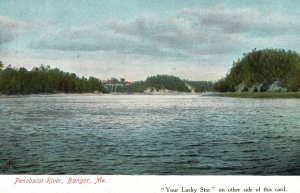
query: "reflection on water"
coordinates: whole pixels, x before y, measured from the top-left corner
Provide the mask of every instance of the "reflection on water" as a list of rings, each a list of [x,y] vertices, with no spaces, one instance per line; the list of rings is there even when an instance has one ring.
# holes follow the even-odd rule
[[[14,160],[15,166],[8,169],[0,168],[2,174],[142,174],[198,175],[300,175],[300,99],[243,99],[214,97],[195,95],[107,95],[97,96],[63,95],[42,96],[0,97],[0,165],[8,160]]]

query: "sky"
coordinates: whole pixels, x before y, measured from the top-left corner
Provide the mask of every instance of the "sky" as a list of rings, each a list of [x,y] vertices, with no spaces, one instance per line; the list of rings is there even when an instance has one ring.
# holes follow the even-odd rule
[[[168,74],[191,80],[218,80],[227,74],[233,63],[245,53],[249,52],[253,49],[278,48],[300,52],[300,0],[170,0],[46,0],[0,0],[0,59],[6,66],[10,64],[14,67],[25,67],[29,69],[43,64],[82,76],[93,76],[104,80],[112,77],[123,78],[130,81],[143,80],[147,77],[159,74]]]

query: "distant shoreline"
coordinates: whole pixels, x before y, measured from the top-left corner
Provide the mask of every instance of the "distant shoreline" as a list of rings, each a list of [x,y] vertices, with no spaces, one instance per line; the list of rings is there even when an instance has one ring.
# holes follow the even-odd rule
[[[118,96],[127,95],[148,95],[152,96],[163,95],[192,95],[205,96],[222,97],[243,98],[263,98],[267,99],[282,98],[300,98],[300,92],[226,92],[222,93],[218,92],[205,92],[197,93],[181,92],[178,92],[174,93],[51,93],[29,94],[20,94],[14,95],[0,94],[0,97],[20,97],[25,96],[23,97],[38,96],[44,97],[51,96],[58,96],[56,97],[63,96],[105,96],[120,95]]]
[[[155,92],[157,93],[141,93],[137,92],[133,93],[115,92],[111,93],[46,93],[28,94],[1,94],[0,92],[0,97],[5,97],[24,96],[61,96],[65,95],[72,96],[78,95],[79,96],[103,96],[120,95],[203,95],[203,93],[199,93],[181,92],[163,93]]]
[[[6,94],[0,93],[0,97],[7,96],[7,97],[20,96],[53,96],[70,95],[74,95],[91,96],[96,96],[105,95],[102,93],[44,93],[28,94]]]
[[[300,98],[300,92],[226,92],[224,93],[212,93],[207,96],[211,96],[228,97],[241,98],[271,98],[269,99],[278,98]]]

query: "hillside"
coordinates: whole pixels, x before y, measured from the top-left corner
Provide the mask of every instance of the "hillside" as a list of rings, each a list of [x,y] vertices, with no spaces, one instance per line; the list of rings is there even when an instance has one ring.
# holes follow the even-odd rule
[[[103,86],[102,82],[98,79],[93,77],[89,77],[88,79],[84,77],[80,78],[73,73],[64,72],[56,68],[52,69],[48,66],[44,66],[42,65],[38,68],[36,67],[31,70],[22,67],[20,68],[14,68],[9,65],[4,70],[2,62],[0,62],[0,94],[29,94],[52,93],[71,93],[100,92],[105,93],[106,91]]]
[[[299,91],[300,87],[300,57],[297,53],[290,50],[286,51],[282,49],[269,49],[259,50],[253,49],[251,53],[243,54],[242,58],[233,63],[233,65],[226,77],[222,79],[215,83],[214,90],[221,92],[227,92],[242,91],[244,92],[251,91],[255,92],[258,91],[262,92],[267,91]]]
[[[131,93],[138,92],[142,93],[143,92],[149,93],[158,92],[170,91],[183,92],[191,92],[191,91],[185,83],[184,81],[177,77],[169,75],[158,75],[149,77],[144,81],[139,81],[135,82],[129,86],[127,90]]]
[[[158,75],[149,77],[144,81],[140,81],[134,82],[125,89],[127,92],[132,93],[157,93],[162,92],[160,93],[180,92],[204,92],[209,90],[210,92],[213,88],[213,83],[208,81],[193,81],[183,80],[177,77],[170,75]]]

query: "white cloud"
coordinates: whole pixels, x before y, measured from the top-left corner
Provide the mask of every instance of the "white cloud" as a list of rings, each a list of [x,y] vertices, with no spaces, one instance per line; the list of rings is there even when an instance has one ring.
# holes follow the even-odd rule
[[[0,16],[0,45],[13,41],[17,35],[17,32],[18,28],[24,25],[22,22],[15,20],[11,19],[10,17]]]
[[[114,51],[123,54],[132,54],[151,55],[164,56],[165,52],[159,48],[146,42],[142,42],[138,40],[133,37],[125,36],[122,34],[114,33],[113,31],[105,29],[101,26],[96,26],[91,26],[66,28],[52,32],[48,32],[47,34],[42,36],[36,41],[32,43],[31,47],[35,49],[49,49],[65,51]]]
[[[247,8],[242,8],[236,9],[228,7],[224,5],[218,5],[210,9],[195,9],[191,8],[182,10],[182,13],[194,19],[199,22],[197,24],[205,27],[212,28],[216,30],[220,30],[225,33],[241,33],[243,34],[253,32],[260,35],[262,34],[271,35],[279,35],[287,33],[299,31],[300,27],[300,16],[296,15],[291,15],[274,12],[268,13],[259,12],[258,10]]]
[[[240,54],[255,47],[269,47],[280,46],[275,41],[279,39],[291,37],[300,29],[300,17],[296,15],[285,15],[275,12],[270,13],[264,12],[251,8],[233,8],[223,5],[216,5],[216,6],[203,9],[185,8],[170,16],[159,17],[157,16],[140,16],[130,20],[118,19],[91,25],[67,27],[51,30],[38,38],[31,46],[36,49],[45,49],[65,51],[98,51],[109,52],[123,55],[136,55],[147,56],[153,58],[162,58],[169,60],[182,60],[186,62],[199,61],[205,56],[213,56],[220,57],[223,55],[233,55]]]
[[[38,20],[36,20],[28,22],[23,21],[14,19],[10,17],[4,16],[0,16],[0,45],[12,42],[13,41],[21,34],[26,31],[35,30],[41,27],[47,26],[50,24],[46,22],[42,22]]]

